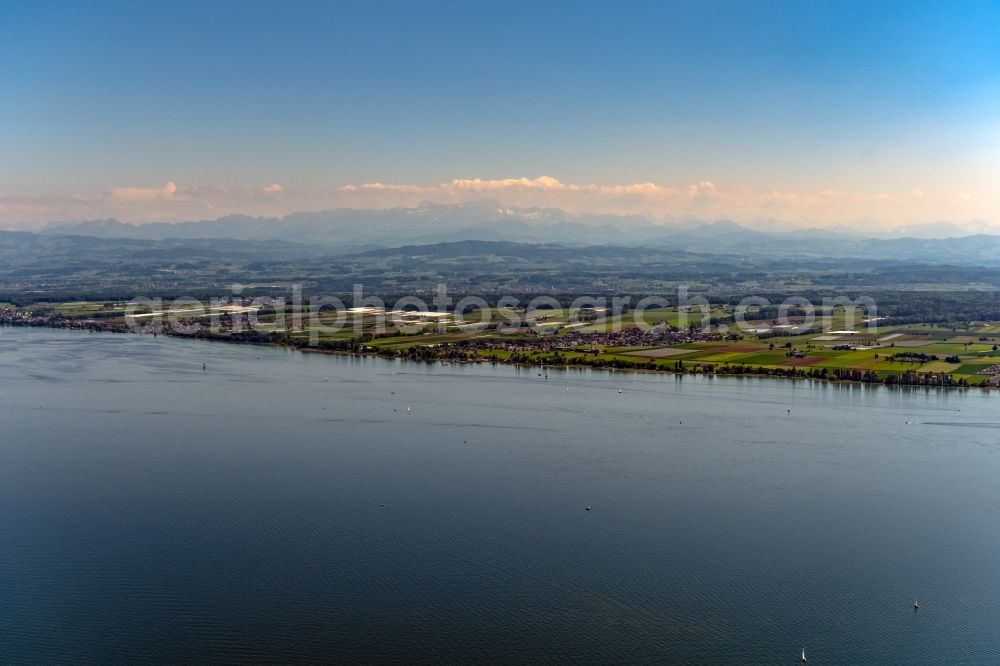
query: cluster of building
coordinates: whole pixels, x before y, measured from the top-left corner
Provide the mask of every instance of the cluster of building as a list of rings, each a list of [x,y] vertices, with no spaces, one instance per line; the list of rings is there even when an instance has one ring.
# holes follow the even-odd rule
[[[5,307],[0,313],[0,321],[8,322],[29,320],[32,316],[32,312],[29,310],[13,309],[9,307]]]
[[[500,340],[483,339],[470,342],[469,347],[499,349],[510,351],[571,351],[592,350],[596,352],[599,348],[614,347],[658,347],[697,342],[717,341],[723,339],[719,333],[702,330],[672,330],[662,327],[650,330],[636,327],[609,332],[594,332],[588,333],[576,332],[558,336],[542,336]]]

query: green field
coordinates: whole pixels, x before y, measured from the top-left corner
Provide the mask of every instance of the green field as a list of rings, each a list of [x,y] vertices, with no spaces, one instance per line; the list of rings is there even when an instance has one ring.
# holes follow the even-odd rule
[[[838,311],[823,320],[826,331],[856,330],[856,336],[816,330],[795,335],[740,333],[733,335],[732,310],[726,306],[712,306],[712,317],[727,320],[729,337],[696,342],[678,342],[674,344],[624,345],[612,341],[633,339],[628,335],[603,337],[604,331],[629,330],[636,326],[635,313],[606,318],[603,312],[589,313],[590,321],[573,327],[574,313],[564,309],[522,311],[498,310],[480,327],[470,329],[462,318],[451,316],[429,320],[422,332],[408,333],[407,326],[393,327],[392,316],[369,312],[340,313],[344,326],[334,331],[338,312],[310,313],[307,307],[285,306],[259,314],[257,332],[285,336],[277,341],[302,346],[315,339],[331,350],[373,351],[387,355],[442,359],[457,354],[500,361],[515,360],[527,363],[563,363],[635,368],[683,369],[705,372],[760,372],[786,375],[857,378],[857,373],[886,380],[895,377],[945,377],[976,385],[990,378],[976,373],[1000,361],[1000,322],[961,328],[909,323],[899,327],[880,325],[875,335]],[[73,322],[124,322],[124,304],[90,301],[32,305],[32,311],[50,312]],[[700,312],[682,313],[671,307],[647,310],[641,320],[650,325],[666,324],[676,328],[685,321],[700,322]],[[518,315],[539,325],[510,330],[502,327]],[[196,308],[177,316],[204,321],[206,311]],[[774,320],[749,325],[768,330]],[[473,313],[466,319],[478,321],[480,315]],[[578,339],[580,333],[593,335]]]

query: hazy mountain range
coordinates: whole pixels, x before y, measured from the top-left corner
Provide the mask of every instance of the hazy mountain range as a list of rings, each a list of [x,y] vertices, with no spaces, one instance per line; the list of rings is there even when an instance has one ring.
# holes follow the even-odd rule
[[[967,229],[989,228],[979,222],[961,226],[946,222],[896,229],[903,237],[870,236],[820,229],[762,232],[728,221],[681,220],[671,224],[656,223],[645,217],[567,213],[558,209],[508,207],[492,200],[468,204],[443,205],[426,203],[413,208],[351,209],[293,213],[279,219],[233,215],[212,220],[167,223],[127,224],[113,219],[49,224],[38,232],[41,236],[84,236],[93,238],[162,241],[221,239],[262,243],[300,244],[329,255],[353,254],[376,249],[465,241],[491,241],[507,243],[557,244],[569,247],[602,245],[641,246],[713,254],[739,254],[758,257],[843,257],[926,262],[994,265],[1000,263],[1000,236],[981,234],[968,235]]]
[[[470,204],[443,205],[427,203],[413,208],[371,209],[339,209],[316,212],[298,212],[279,218],[268,218],[232,215],[212,220],[168,223],[126,224],[113,219],[51,224],[41,230],[42,234],[81,235],[109,238],[165,239],[174,238],[229,238],[243,240],[266,240],[275,239],[316,244],[343,251],[364,247],[384,247],[458,240],[508,240],[520,242],[557,242],[582,243],[627,242],[622,233],[636,239],[657,230],[648,219],[640,216],[572,215],[558,209],[506,207],[492,200]]]

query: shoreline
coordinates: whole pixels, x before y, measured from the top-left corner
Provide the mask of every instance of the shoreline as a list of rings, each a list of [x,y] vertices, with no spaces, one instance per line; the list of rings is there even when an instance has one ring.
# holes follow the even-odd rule
[[[50,324],[4,324],[0,329],[9,326],[13,328],[42,328],[97,333],[154,336],[161,335],[172,338],[286,349],[308,353],[340,356],[373,357],[382,359],[444,364],[448,363],[505,365],[527,368],[581,369],[632,372],[640,374],[710,377],[746,377],[793,381],[808,380],[830,384],[962,390],[977,389],[990,395],[999,387],[982,384],[963,384],[917,383],[894,381],[868,381],[839,377],[791,374],[783,372],[769,372],[763,367],[753,368],[749,371],[731,372],[709,372],[661,367],[652,367],[636,361],[634,365],[620,366],[606,364],[525,362],[520,360],[511,361],[496,357],[482,357],[474,354],[473,358],[459,357],[419,357],[402,354],[389,354],[370,349],[340,349],[318,346],[292,344],[280,341],[244,338],[238,339],[226,335],[173,332],[147,333],[108,327],[64,326],[54,326]],[[736,366],[744,369],[751,366]]]

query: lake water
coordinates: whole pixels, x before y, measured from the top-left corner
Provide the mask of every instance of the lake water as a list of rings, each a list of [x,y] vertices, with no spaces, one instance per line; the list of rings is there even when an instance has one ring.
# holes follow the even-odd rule
[[[281,662],[296,660],[396,663],[570,661],[582,663],[795,664],[804,646],[812,664],[998,664],[1000,648],[1000,395],[770,380],[548,370],[482,365],[429,365],[173,339],[0,328],[0,663]]]

